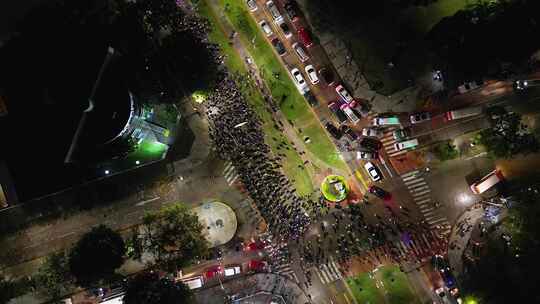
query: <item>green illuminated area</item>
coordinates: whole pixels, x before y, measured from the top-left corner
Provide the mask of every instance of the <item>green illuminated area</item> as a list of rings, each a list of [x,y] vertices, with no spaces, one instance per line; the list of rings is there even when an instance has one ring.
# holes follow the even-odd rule
[[[197,90],[199,91],[195,91],[192,95],[193,100],[197,103],[202,103],[207,99],[208,93],[208,92]]]
[[[138,145],[137,149],[126,157],[126,161],[133,164],[138,165],[136,162],[138,161],[140,165],[145,163],[159,160],[163,158],[169,147],[166,145],[159,142],[154,141],[145,139]]]
[[[321,191],[324,197],[329,201],[334,202],[338,202],[342,201],[347,198],[347,195],[349,191],[349,187],[344,177],[336,175],[328,175],[323,181],[321,185]]]

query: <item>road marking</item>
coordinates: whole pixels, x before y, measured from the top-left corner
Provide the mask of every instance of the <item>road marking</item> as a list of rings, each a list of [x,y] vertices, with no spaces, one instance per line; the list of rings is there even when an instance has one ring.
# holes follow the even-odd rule
[[[421,196],[431,192],[430,189],[426,189],[428,190],[425,190],[421,192],[415,192],[413,193],[413,197],[417,197],[417,198]]]
[[[425,199],[424,199],[416,201],[416,204],[419,205],[424,205],[430,202],[431,200],[431,198],[427,198]]]
[[[142,206],[146,204],[147,203],[155,201],[160,199],[160,197],[158,196],[147,200],[142,201],[135,204],[137,206]]]
[[[356,169],[358,170],[355,170],[355,176],[359,179],[366,189],[369,188],[368,185],[364,179],[362,173],[361,175],[360,170]]]
[[[439,222],[446,221],[446,219],[442,217],[441,217],[437,219],[432,221],[428,221],[429,224],[432,225],[431,227],[433,227],[434,224]]]
[[[417,174],[419,171],[418,170],[414,170],[414,171],[409,172],[401,175],[402,179],[404,180],[408,180],[409,176],[410,178],[414,178],[413,174],[414,175]]]

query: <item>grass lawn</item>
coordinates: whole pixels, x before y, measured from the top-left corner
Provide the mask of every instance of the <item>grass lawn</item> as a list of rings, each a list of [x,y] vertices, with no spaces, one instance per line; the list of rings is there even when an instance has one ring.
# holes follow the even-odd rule
[[[295,127],[302,129],[302,134],[297,134],[301,139],[306,135],[313,139],[307,146],[310,152],[327,165],[334,168],[342,170],[346,170],[346,165],[339,156],[335,147],[305,100],[299,93],[282,64],[274,53],[272,48],[260,31],[257,25],[246,9],[244,1],[232,0],[219,0],[220,5],[224,8],[225,13],[237,32],[239,33],[243,43],[248,49],[255,62],[261,71],[262,76],[268,85],[275,100],[279,101],[279,105],[283,113],[288,120],[292,122]]]
[[[358,303],[365,304],[373,304],[384,303],[384,298],[380,290],[376,286],[374,280],[369,277],[369,273],[364,273],[355,277],[349,278],[346,281],[352,291],[353,295]]]
[[[254,85],[252,81],[238,83],[246,99],[254,109],[263,123],[263,128],[265,132],[266,140],[274,153],[280,152],[286,154],[286,158],[282,159],[283,170],[290,180],[294,180],[295,187],[299,195],[309,195],[313,190],[312,179],[307,171],[298,167],[303,163],[300,157],[290,144],[289,140],[280,132],[274,128],[274,123],[271,115],[264,106],[264,101],[259,91]],[[198,1],[198,10],[200,14],[208,19],[213,24],[209,37],[210,41],[219,45],[221,49],[222,53],[226,55],[226,64],[231,72],[235,72],[241,75],[247,75],[247,71],[240,57],[228,43],[229,41],[219,24],[218,18],[208,6],[205,1]],[[276,150],[280,141],[285,141],[291,150]]]
[[[420,304],[413,291],[410,285],[409,281],[407,277],[404,273],[399,270],[399,267],[395,266],[386,266],[380,268],[379,272],[385,289],[387,293],[388,302],[394,304]]]

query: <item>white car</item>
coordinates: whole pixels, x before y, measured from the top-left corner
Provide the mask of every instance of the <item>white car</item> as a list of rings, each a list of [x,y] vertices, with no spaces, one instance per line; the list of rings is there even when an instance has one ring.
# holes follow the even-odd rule
[[[336,93],[342,98],[343,102],[344,101],[347,103],[351,103],[353,100],[353,98],[349,93],[343,86],[344,85],[340,85],[335,88]]]
[[[307,84],[304,79],[299,69],[298,68],[294,68],[290,71],[297,86],[300,91],[305,90],[303,89],[307,88]]]
[[[261,26],[262,30],[266,35],[266,36],[270,36],[274,33],[273,32],[271,28],[267,22],[267,21],[263,19],[263,20],[260,21],[259,24]]]
[[[369,162],[364,163],[364,167],[370,176],[373,181],[377,181],[381,180],[381,175],[380,175],[378,170],[373,163]]]
[[[255,0],[246,0],[247,5],[250,11],[253,12],[257,10],[258,8],[258,7]]]
[[[378,138],[382,137],[383,133],[383,132],[378,129],[374,128],[363,128],[362,131],[362,135],[368,137],[374,137]]]
[[[227,277],[236,275],[241,273],[241,267],[238,265],[230,265],[232,266],[225,267],[224,270],[224,275]]]
[[[313,65],[308,65],[305,67],[305,71],[311,83],[314,85],[319,83],[319,81],[315,68],[314,69]]]
[[[274,3],[273,1],[268,1],[267,0],[266,5],[275,23],[279,25],[280,24],[285,21],[284,20],[283,17],[280,13],[277,7]]]
[[[357,154],[357,158],[358,160],[362,159],[367,160],[375,159],[377,155],[373,152],[362,151],[358,151]]]

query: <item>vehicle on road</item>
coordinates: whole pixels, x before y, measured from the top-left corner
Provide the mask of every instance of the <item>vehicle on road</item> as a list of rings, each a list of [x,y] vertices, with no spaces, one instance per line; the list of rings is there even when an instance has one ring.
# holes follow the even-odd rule
[[[349,103],[351,103],[354,99],[344,87],[343,85],[338,85],[335,89],[336,92],[344,102]]]
[[[236,275],[241,273],[241,266],[239,265],[227,265],[224,269],[224,273],[225,277],[228,277]]]
[[[248,269],[252,271],[264,271],[267,267],[267,262],[260,260],[250,260],[248,263]]]
[[[309,58],[306,51],[303,48],[298,42],[297,42],[293,44],[292,47],[302,63],[308,60]]]
[[[471,82],[464,83],[464,84],[458,87],[458,92],[461,94],[463,94],[475,89],[479,88],[479,84],[475,81],[471,81]]]
[[[335,101],[328,104],[328,107],[331,111],[336,117],[340,123],[341,124],[347,121],[347,117],[340,108],[340,103],[337,101]]]
[[[409,128],[399,128],[401,129],[394,130],[392,134],[394,139],[398,141],[402,141],[407,138],[411,135],[411,132]]]
[[[395,143],[394,146],[395,150],[398,151],[404,150],[407,149],[414,149],[419,143],[417,139],[412,139],[404,141]]]
[[[335,127],[332,123],[328,122],[326,122],[324,126],[325,126],[325,128],[332,136],[334,138],[337,140],[341,139],[341,138],[343,135],[339,129]]]
[[[313,44],[311,37],[309,33],[304,27],[300,27],[297,32],[299,38],[302,43],[306,48],[309,48],[314,45]]]
[[[370,162],[366,162],[364,165],[365,170],[367,171],[371,179],[376,182],[376,181],[380,181],[382,178],[380,173],[376,166],[372,163]]]
[[[286,50],[282,42],[281,42],[277,37],[273,39],[272,38],[271,43],[274,47],[275,48],[278,55],[283,56],[286,54]]]
[[[305,67],[305,71],[309,78],[311,83],[314,85],[319,83],[319,81],[315,68],[312,66],[314,65],[308,65]]]
[[[514,83],[514,88],[518,90],[524,90],[529,87],[529,82],[526,80],[516,80]]]
[[[380,198],[385,200],[389,200],[391,198],[391,194],[385,190],[379,187],[375,186],[370,186],[368,189],[369,193],[370,193]]]
[[[263,20],[260,21],[259,24],[260,25],[262,30],[265,34],[266,36],[270,36],[274,33],[273,32],[267,21],[263,19]]]
[[[479,181],[475,183],[470,186],[471,191],[476,194],[480,194],[488,190],[503,180],[504,180],[504,177],[501,171],[496,169],[484,177]]]
[[[482,114],[482,107],[466,107],[468,108],[464,108],[447,112],[446,112],[444,116],[446,121],[465,118],[474,116]]]
[[[330,68],[322,67],[318,72],[321,77],[328,86],[331,86],[335,84],[335,77],[333,73]]]
[[[294,80],[297,87],[301,93],[306,92],[304,91],[309,91],[308,86],[304,79],[302,74],[298,68],[293,68],[290,72],[293,77],[293,81]]]
[[[378,151],[382,146],[381,142],[373,138],[363,137],[359,144],[362,148],[373,151]]]
[[[374,126],[385,126],[400,125],[400,122],[398,117],[377,117],[373,119],[372,124]]]
[[[203,276],[195,276],[197,277],[193,277],[182,279],[181,280],[189,289],[194,290],[192,289],[197,289],[202,287],[204,283],[204,279]]]
[[[214,265],[205,269],[204,274],[205,278],[207,279],[211,279],[215,277],[220,275],[222,271],[222,269],[220,265]]]
[[[289,25],[288,27],[287,23],[283,22],[284,23],[280,23],[279,26],[283,32],[285,37],[285,38],[290,39],[292,36],[292,32],[290,30]]]
[[[379,129],[373,128],[363,128],[362,131],[362,135],[368,137],[373,137],[380,138],[383,136],[383,132]]]
[[[310,105],[310,106],[315,107],[319,105],[319,104],[317,100],[313,94],[309,91],[308,91],[304,93],[304,96],[306,100],[307,100]]]
[[[282,16],[277,7],[273,1],[267,1],[266,4],[268,10],[273,19],[273,21],[277,24],[284,22],[283,16]]]
[[[422,122],[427,121],[431,119],[430,113],[428,112],[420,112],[418,113],[417,113],[410,115],[410,122],[413,124],[417,124]]]
[[[378,156],[377,152],[359,151],[357,151],[357,157],[358,161],[360,159],[367,160],[376,159]]]
[[[298,15],[299,15],[298,12],[299,11],[296,2],[291,0],[292,1],[286,1],[284,4],[284,8],[287,15],[291,21],[295,22],[299,18]]]
[[[359,137],[357,133],[348,126],[346,125],[341,125],[340,127],[340,131],[346,135],[347,135],[348,138],[353,141],[357,140]]]
[[[250,11],[253,12],[257,10],[258,8],[258,7],[255,0],[246,0],[246,3]]]
[[[360,123],[360,119],[356,113],[352,110],[348,104],[342,104],[340,107],[341,109],[346,115],[353,124],[357,124],[359,121]]]

